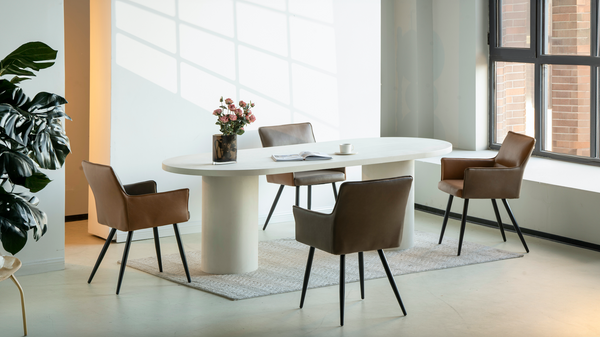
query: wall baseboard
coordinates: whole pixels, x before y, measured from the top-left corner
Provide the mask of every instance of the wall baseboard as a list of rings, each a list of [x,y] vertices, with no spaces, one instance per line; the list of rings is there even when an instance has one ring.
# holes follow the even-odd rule
[[[48,259],[32,261],[25,261],[20,269],[16,272],[16,276],[22,276],[49,272],[63,270],[65,269],[65,258],[54,258],[52,259]]]
[[[76,221],[87,220],[88,218],[88,214],[79,214],[77,215],[71,215],[65,216],[65,222],[72,222]]]
[[[525,228],[518,226],[521,228],[521,232],[525,235],[536,237],[569,245],[600,252],[600,245],[553,234]],[[488,227],[498,228],[498,222],[477,217],[467,216],[467,222]],[[444,216],[445,210],[440,209],[415,203],[415,210],[417,210],[432,214],[438,215],[442,217]],[[456,220],[461,220],[462,214],[450,212],[449,218]],[[507,224],[503,223],[503,226],[506,231],[515,232],[513,224]],[[441,227],[441,221],[440,223],[440,229]]]

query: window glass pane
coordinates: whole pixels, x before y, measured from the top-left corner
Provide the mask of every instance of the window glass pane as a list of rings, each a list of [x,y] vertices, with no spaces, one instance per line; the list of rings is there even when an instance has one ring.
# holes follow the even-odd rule
[[[546,0],[545,7],[545,34],[544,53],[551,55],[590,55],[591,17],[591,0]]]
[[[525,48],[529,48],[530,44],[530,0],[499,0],[499,16],[498,21],[499,25],[498,30],[500,32],[499,41],[499,47]]]
[[[544,96],[545,96],[544,150],[558,153],[590,157],[590,77],[591,67],[587,66],[565,65],[546,65],[543,70],[546,83]]]
[[[495,104],[495,143],[502,143],[508,131],[526,134],[533,137],[535,132],[534,101],[534,64],[528,63],[504,62],[495,62],[495,95],[496,99]]]

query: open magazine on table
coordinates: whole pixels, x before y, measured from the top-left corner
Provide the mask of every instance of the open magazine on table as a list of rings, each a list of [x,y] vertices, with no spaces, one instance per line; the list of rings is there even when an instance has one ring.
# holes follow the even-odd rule
[[[271,158],[275,161],[293,161],[314,160],[325,160],[332,159],[332,157],[324,153],[307,151],[303,151],[298,154],[291,154],[281,155],[273,154]]]

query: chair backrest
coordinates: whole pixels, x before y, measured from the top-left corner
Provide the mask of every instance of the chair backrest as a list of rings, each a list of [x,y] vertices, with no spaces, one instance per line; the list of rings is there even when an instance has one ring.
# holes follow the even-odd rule
[[[342,254],[398,247],[400,243],[408,197],[413,179],[410,175],[402,177],[368,181],[352,182],[343,183],[340,188],[340,193],[333,212],[334,220],[333,246],[334,254]]]
[[[113,170],[111,166],[103,165],[89,162],[84,160],[82,163],[84,173],[94,195],[98,222],[112,228],[116,228],[127,232],[128,228],[126,206],[126,195],[121,183]]]
[[[535,145],[535,138],[509,131],[501,146],[501,147],[495,159],[496,164],[499,164],[506,167],[520,167],[524,168],[530,157]]]
[[[307,123],[288,124],[275,126],[261,127],[258,130],[261,141],[263,147],[268,147],[299,144],[310,143],[314,143],[315,139],[311,123],[305,122]]]

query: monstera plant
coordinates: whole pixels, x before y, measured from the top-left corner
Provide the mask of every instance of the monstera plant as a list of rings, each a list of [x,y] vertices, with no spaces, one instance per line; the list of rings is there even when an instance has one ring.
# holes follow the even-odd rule
[[[0,61],[0,240],[4,249],[13,255],[21,250],[27,242],[29,230],[33,229],[33,237],[36,241],[47,232],[47,216],[38,206],[39,200],[33,193],[40,192],[51,180],[40,169],[56,170],[62,167],[70,150],[69,140],[62,125],[62,117],[69,119],[62,106],[67,102],[62,96],[42,91],[30,99],[19,86],[20,82],[35,77],[35,72],[53,65],[58,52],[42,42],[30,42],[21,46]]]

